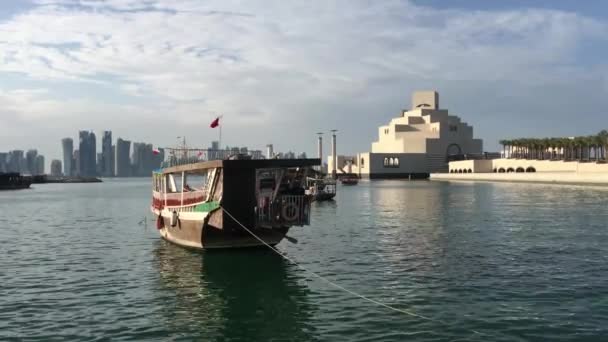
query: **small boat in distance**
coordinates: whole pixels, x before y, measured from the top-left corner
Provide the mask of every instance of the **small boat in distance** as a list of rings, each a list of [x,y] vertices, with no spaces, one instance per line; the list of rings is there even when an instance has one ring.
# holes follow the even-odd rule
[[[358,177],[353,175],[348,175],[350,176],[345,176],[340,178],[342,185],[357,185],[358,183]]]
[[[32,182],[32,177],[27,177],[15,172],[8,173],[0,173],[0,190],[10,190],[25,189],[29,188]]]
[[[309,177],[307,178],[306,193],[312,196],[314,201],[323,201],[332,200],[336,195],[336,181],[332,179],[313,178]]]
[[[237,155],[226,159],[195,162],[191,160],[184,164],[165,167],[154,172],[151,210],[157,218],[156,226],[162,238],[179,245],[198,249],[252,247],[267,244],[273,246],[279,243],[286,235],[291,227],[309,225],[312,195],[305,193],[306,178],[314,166],[320,165],[320,159],[251,159],[250,157]],[[264,241],[258,240],[253,234]]]

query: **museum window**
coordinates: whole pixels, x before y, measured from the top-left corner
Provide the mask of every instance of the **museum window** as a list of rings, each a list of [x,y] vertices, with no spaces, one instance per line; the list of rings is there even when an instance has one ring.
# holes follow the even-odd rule
[[[384,167],[389,168],[398,168],[400,164],[399,158],[395,157],[388,157],[384,158],[384,164],[383,162]]]
[[[449,125],[449,131],[454,132],[456,132],[458,130],[458,126],[456,125]]]

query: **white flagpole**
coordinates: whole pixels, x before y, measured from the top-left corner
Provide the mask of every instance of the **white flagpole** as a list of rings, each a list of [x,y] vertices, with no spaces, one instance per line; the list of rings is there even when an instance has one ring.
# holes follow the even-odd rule
[[[219,115],[221,116],[218,116],[219,122],[219,149],[221,150],[223,149],[222,144],[222,137],[223,115]]]

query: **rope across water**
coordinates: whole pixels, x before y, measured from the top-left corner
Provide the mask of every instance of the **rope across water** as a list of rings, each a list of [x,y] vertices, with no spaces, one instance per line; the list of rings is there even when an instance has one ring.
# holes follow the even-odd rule
[[[317,273],[308,269],[300,264],[290,257],[282,253],[277,249],[271,246],[245,226],[222,206],[220,206],[227,215],[235,222],[253,237],[272,250],[286,260],[290,262],[300,269],[321,280],[334,287],[361,299],[399,313],[437,323],[447,326],[450,326],[447,322],[435,319],[409,311],[397,308],[370,298],[339,285]],[[490,336],[475,330],[467,329],[475,334],[479,335]]]

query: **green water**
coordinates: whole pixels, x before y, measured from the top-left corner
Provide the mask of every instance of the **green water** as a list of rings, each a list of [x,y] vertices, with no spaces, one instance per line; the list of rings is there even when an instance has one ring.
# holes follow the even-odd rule
[[[144,341],[608,341],[608,188],[515,184],[411,182],[403,181],[364,181],[354,187],[339,187],[336,201],[314,204],[311,226],[293,229],[289,235],[299,240],[298,245],[284,241],[277,247],[306,267],[343,286],[371,298],[429,319],[399,313],[371,304],[311,277],[266,249],[217,252],[195,252],[160,241],[148,210],[150,200],[150,179],[117,179],[98,184],[58,184],[36,185],[31,190],[0,192],[0,341]],[[148,216],[147,226],[139,221]]]

